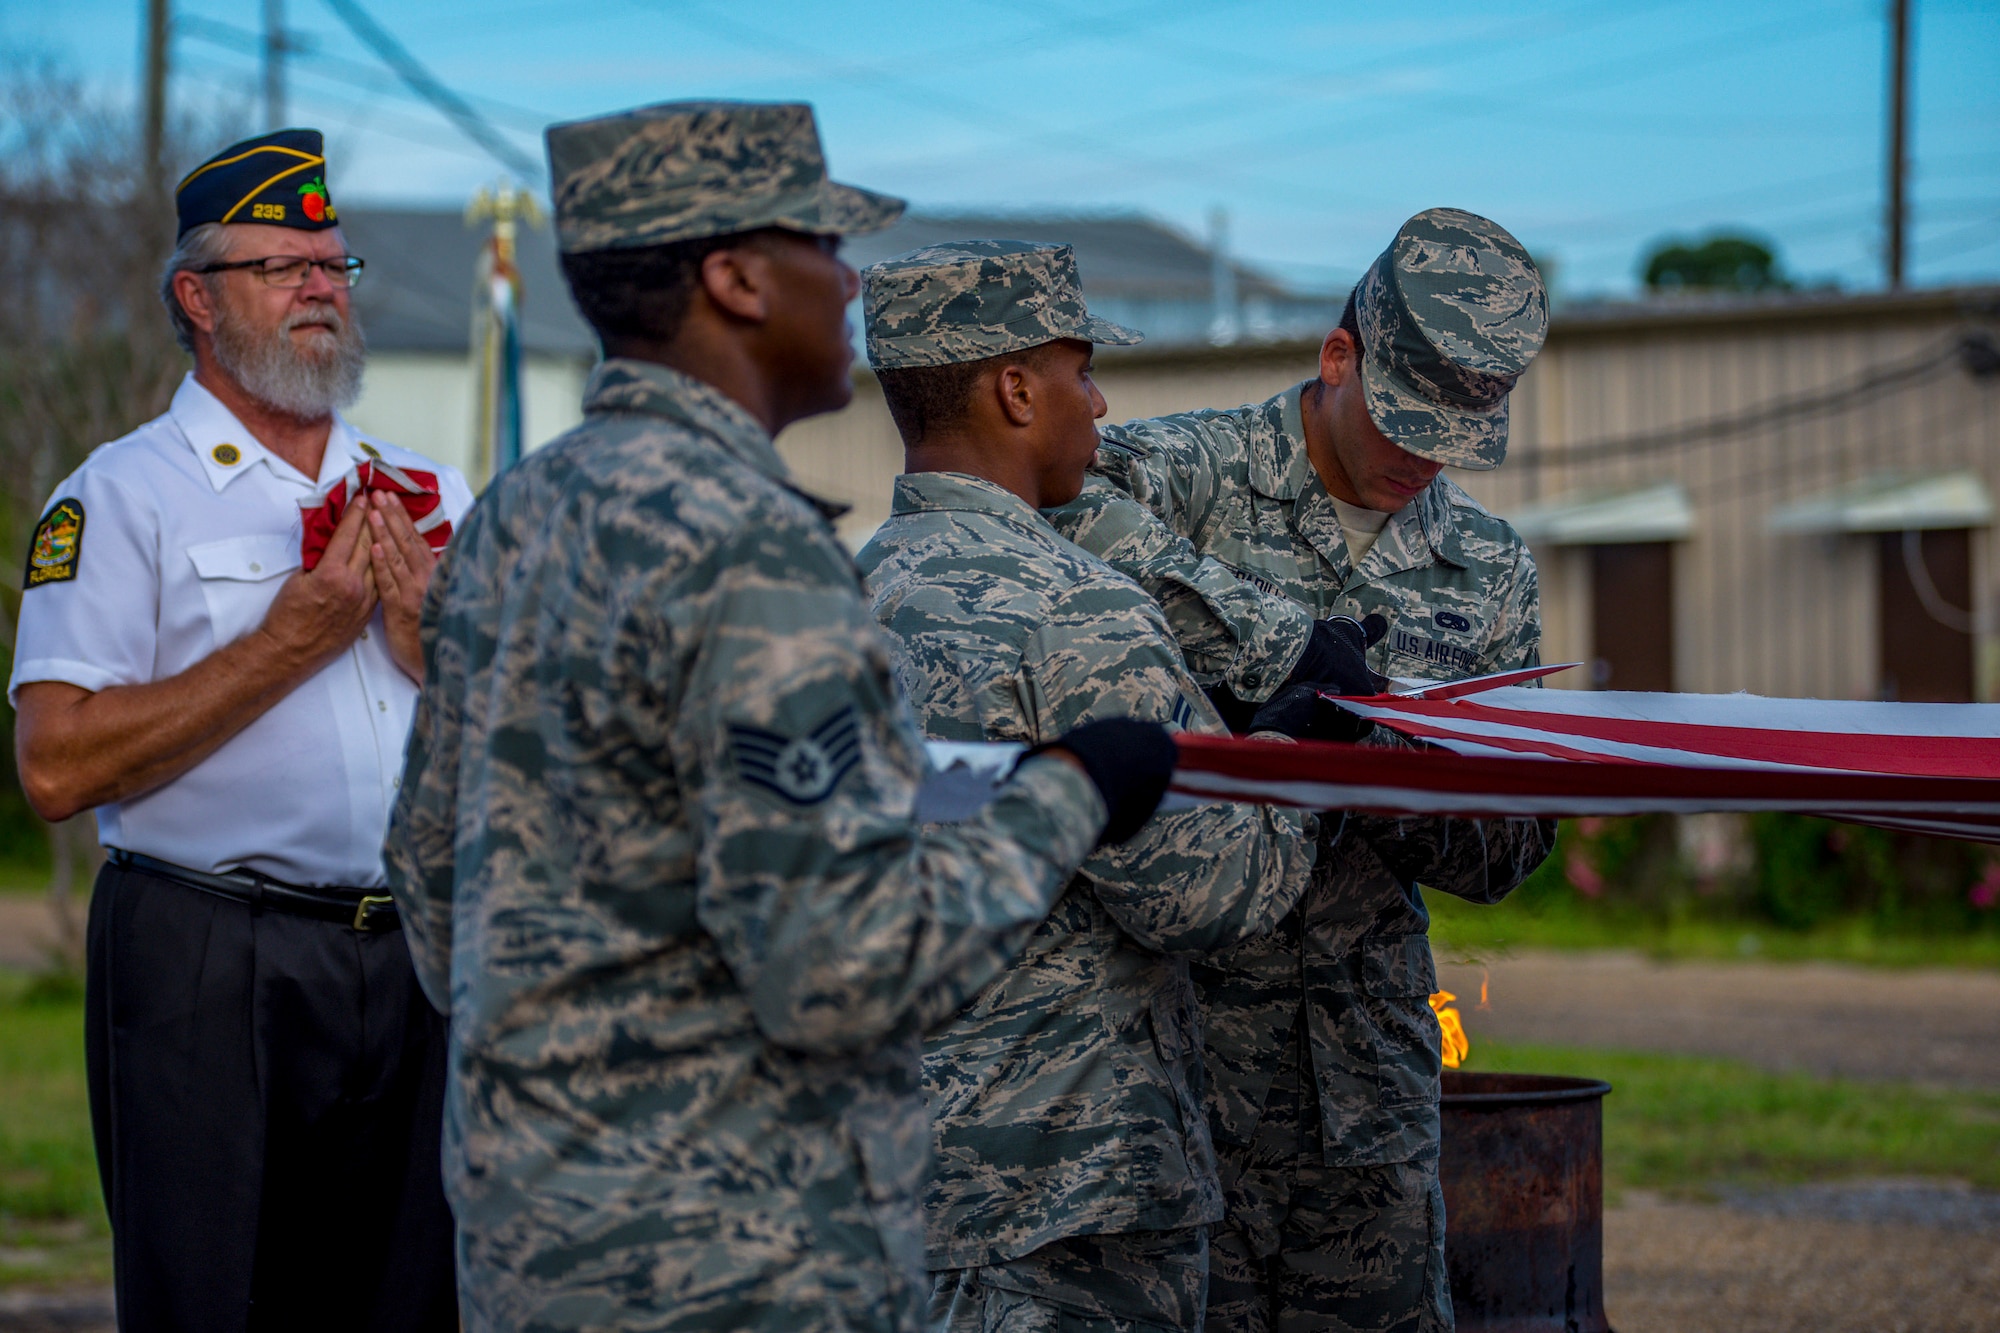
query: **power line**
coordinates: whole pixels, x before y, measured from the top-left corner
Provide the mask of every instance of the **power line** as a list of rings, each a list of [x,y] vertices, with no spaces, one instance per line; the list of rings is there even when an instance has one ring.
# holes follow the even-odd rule
[[[2000,243],[2000,215],[1995,215],[1979,223],[1927,241],[1921,248],[1920,257],[1927,262],[1974,252]]]
[[[1538,449],[1520,455],[1520,464],[1528,467],[1583,463],[1613,457],[1628,457],[1689,444],[1709,444],[1754,431],[1850,409],[1893,390],[1924,380],[1943,368],[1971,356],[1982,347],[1991,356],[1991,334],[1957,334],[1941,344],[1897,363],[1891,363],[1836,387],[1777,399],[1736,413],[1660,430]]]
[[[310,61],[317,76],[377,94],[390,93],[402,99],[431,105],[428,99],[409,89],[399,78],[373,65],[347,59],[324,50],[312,35],[293,28],[284,34],[287,54]],[[175,34],[220,48],[260,56],[264,40],[260,34],[233,24],[195,15],[182,15],[175,20]],[[462,100],[495,118],[511,121],[536,134],[559,116],[479,95],[460,93]]]
[[[1840,185],[1835,198],[1874,189],[1872,184],[1858,176],[1858,169],[1845,169],[1743,186],[1710,194],[1666,201],[1645,208],[1604,214],[1541,226],[1542,232],[1573,236],[1580,231],[1596,230],[1609,231],[1646,223],[1667,208],[1683,210],[1750,201],[1777,194],[1794,199],[1800,191],[1828,185]],[[1989,151],[1944,155],[1928,160],[1927,170],[1963,163],[2000,163],[2000,155]]]
[[[818,52],[789,39],[709,11],[696,4],[685,4],[668,11],[673,20],[759,52],[776,51],[803,63],[819,77],[860,86],[872,86],[897,101],[916,106],[984,130],[1002,129],[1002,140],[1029,141],[1099,157],[1132,158],[1132,151],[1083,132],[1054,129],[1023,117],[1017,107],[1004,114],[971,99],[931,89],[881,65],[856,61],[828,64]],[[1157,167],[1184,172],[1189,164],[1156,159]],[[993,43],[982,42],[976,50],[990,56]],[[943,59],[933,56],[928,63],[943,63]]]
[[[966,55],[994,57],[996,44],[990,37],[974,46],[921,58],[900,58],[894,65],[857,61],[827,62],[823,53],[771,32],[690,4],[670,10],[672,19],[748,49],[784,53],[816,77],[859,87],[871,87],[896,100],[941,114],[986,131],[998,131],[1002,142],[1029,142],[1089,156],[1094,163],[1111,162],[1183,181],[1190,173],[1201,173],[1213,180],[1251,182],[1236,170],[1237,160],[1148,153],[1105,139],[1102,133],[1132,122],[1159,129],[1163,123],[1198,124],[1213,117],[1184,115],[1188,111],[1206,112],[1219,106],[1216,99],[1115,119],[1084,130],[1056,129],[1025,119],[1017,107],[999,111],[967,98],[930,88],[901,74],[902,67],[934,68]],[[1677,7],[1689,0],[1655,0],[1649,5],[1609,5],[1593,0],[1564,11],[1560,19],[1596,13],[1602,21],[1629,17],[1631,13]],[[1468,39],[1456,38],[1446,42],[1392,52],[1342,72],[1347,76],[1437,51],[1459,50]],[[1488,42],[1467,54],[1484,56],[1526,40],[1525,29],[1546,29],[1548,16],[1542,15],[1503,27],[1506,33],[1524,32],[1518,40]],[[930,157],[877,164],[877,171],[920,170],[940,160],[961,163],[964,153],[956,150],[946,159]],[[1112,16],[1121,23],[1128,15],[1144,15],[1148,26],[1158,23],[1156,7],[1143,7]],[[1246,98],[1238,91],[1218,101],[1232,112],[1243,110]],[[1324,80],[1327,73],[1292,71],[1290,82]],[[1258,188],[1284,188],[1289,182],[1257,178]],[[1013,45],[1031,44],[1037,34],[1029,33]],[[1074,32],[1073,22],[1049,25]],[[1101,167],[1092,165],[1094,185]],[[1107,35],[1102,21],[1095,36]]]
[[[1178,133],[1248,116],[1267,121],[1283,114],[1271,107],[1272,93],[1347,80],[1419,59],[1457,55],[1443,63],[1454,64],[1460,59],[1486,58],[1544,37],[1550,17],[1537,14],[1476,35],[1392,50],[1338,69],[1309,71],[1282,65],[1278,83],[1260,85],[1253,96],[1240,88],[1163,107],[1148,107],[1098,122],[1091,128],[1098,136],[1131,128]],[[1572,24],[1569,32],[1604,22],[1680,7],[1690,0],[1654,0],[1649,4],[1608,5],[1592,0],[1560,12],[1554,21],[1593,19]],[[1211,150],[1209,158],[1181,156],[1161,163],[1179,178],[1190,172],[1229,176],[1242,159],[1233,155],[1238,149],[1265,145],[1271,136]],[[963,160],[961,151],[877,163],[881,171],[920,171]],[[1134,158],[1132,151],[1114,146],[1098,151],[1115,161]],[[1259,177],[1258,186],[1269,190],[1274,181]],[[1235,65],[1238,53],[1228,52],[1224,59]],[[1018,141],[1027,136],[1012,134],[1004,137]],[[1350,191],[1344,197],[1350,202],[1358,201]],[[1057,178],[1059,184],[1074,176]]]
[[[315,118],[365,132],[379,134],[417,146],[433,149],[459,157],[486,162],[493,160],[482,147],[468,142],[463,136],[427,117],[421,117],[396,109],[390,109],[393,124],[378,123],[377,112],[385,109],[376,101],[358,102],[317,90],[311,100]],[[202,55],[190,55],[183,60],[191,70],[207,70],[219,76],[240,77],[244,71]]]
[[[1360,130],[1371,130],[1378,138],[1411,118],[1407,98],[1358,116],[1349,115],[1330,126],[1325,116],[1307,117],[1259,109],[1257,100],[1238,93],[1197,105],[1213,106],[1218,100],[1230,108],[1284,121],[1285,129],[1207,146],[1207,158],[1160,163],[1139,153],[1109,149],[1109,160],[1121,168],[1139,167],[1141,176],[1164,165],[1180,180],[1190,171],[1253,181],[1265,196],[1314,205],[1322,203],[1325,192],[1302,183],[1315,179],[1311,170],[1289,170],[1278,175],[1250,174],[1277,158],[1302,167],[1305,158],[1333,146],[1346,152]],[[1629,80],[1635,65],[1652,74],[1744,53],[1745,44],[1766,37],[1765,48],[1826,34],[1826,27],[1815,28],[1790,18],[1754,23],[1661,50],[1587,64],[1480,93],[1424,97],[1431,107],[1462,108],[1469,115],[1491,116],[1497,99],[1559,87],[1564,94]],[[1171,108],[1138,113],[1132,118],[1161,133],[1176,132],[1208,118],[1181,119]],[[1087,171],[1089,184],[1104,185],[1103,154],[1085,169],[1048,176],[1041,184],[1058,192],[1073,185]],[[890,164],[906,170],[923,168],[925,159]],[[932,156],[929,163],[962,160],[962,152],[947,160]],[[1362,202],[1348,192],[1343,202]],[[1839,173],[1838,180],[1850,178],[1852,171]],[[1665,8],[1679,0],[1662,0]]]
[[[1805,465],[1818,469],[1821,476],[1829,467],[1852,462],[1858,471],[1864,459],[1880,471],[1910,466],[1908,443],[1910,432],[1906,422],[1896,422],[1862,436],[1843,438],[1814,450],[1805,458],[1796,446],[1786,447],[1786,456],[1773,462],[1687,486],[1690,497],[1697,500],[1746,499],[1790,488],[1788,484],[1797,482]],[[1926,423],[1933,433],[1942,435],[1970,422],[1979,414],[1977,400],[1968,400]]]
[[[468,137],[525,180],[540,181],[545,176],[541,163],[510,143],[462,97],[437,79],[359,5],[358,0],[323,0],[329,8],[357,38],[370,48],[416,93],[450,119]]]
[[[1613,84],[1628,80],[1635,65],[1643,65],[1648,73],[1702,63],[1737,52],[1740,44],[1768,34],[1783,42],[1819,34],[1803,31],[1794,19],[1772,22],[1760,22],[1668,49],[1596,62],[1476,93],[1435,95],[1398,99],[1399,105],[1377,105],[1365,114],[1343,116],[1330,128],[1321,117],[1302,123],[1300,117],[1288,117],[1285,131],[1213,145],[1210,150],[1240,165],[1256,165],[1269,160],[1331,146],[1346,147],[1358,130],[1384,124],[1394,127],[1409,121],[1411,101],[1481,116],[1491,116],[1499,100],[1515,94],[1533,94],[1555,86],[1565,95],[1606,83]],[[1184,128],[1168,113],[1146,117],[1147,126],[1163,132]]]

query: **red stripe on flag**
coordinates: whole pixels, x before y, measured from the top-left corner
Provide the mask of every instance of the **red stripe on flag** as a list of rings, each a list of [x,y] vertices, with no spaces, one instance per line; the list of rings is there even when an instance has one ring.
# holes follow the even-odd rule
[[[1465,701],[1369,700],[1371,706],[1395,713],[1395,719],[1380,719],[1393,726],[1410,714],[1449,721],[1476,722],[1654,748],[1720,756],[1748,762],[1778,763],[1838,771],[1932,777],[2000,779],[2000,744],[1989,738],[1914,736],[1811,732],[1588,716],[1560,712],[1510,708]],[[1455,732],[1464,739],[1488,743],[1488,737]],[[1609,757],[1591,756],[1600,763]]]
[[[1565,798],[1618,798],[1740,802],[1779,798],[1810,802],[1825,810],[1875,806],[1920,815],[1942,809],[1956,816],[2000,817],[2000,784],[1976,778],[1849,772],[1756,770],[1645,764],[1570,763],[1465,755],[1437,750],[1410,751],[1316,742],[1279,743],[1184,733],[1177,736],[1181,768],[1249,782],[1303,782],[1390,787],[1467,795],[1547,795],[1551,814],[1565,812]]]

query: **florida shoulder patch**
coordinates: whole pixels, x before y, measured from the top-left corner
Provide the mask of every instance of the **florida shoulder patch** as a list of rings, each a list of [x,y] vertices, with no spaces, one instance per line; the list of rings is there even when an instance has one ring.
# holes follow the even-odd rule
[[[845,705],[805,736],[792,737],[749,725],[729,724],[731,750],[739,773],[747,781],[801,807],[818,804],[828,798],[842,780],[861,760],[860,730],[854,705]]]
[[[35,530],[31,541],[23,589],[50,583],[73,580],[77,577],[85,522],[85,513],[81,502],[71,497],[57,501],[43,517]]]

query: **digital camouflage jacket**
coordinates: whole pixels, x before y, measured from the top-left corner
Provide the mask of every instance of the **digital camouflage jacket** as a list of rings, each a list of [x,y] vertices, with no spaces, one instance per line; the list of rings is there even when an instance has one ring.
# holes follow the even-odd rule
[[[1203,1107],[1199,1034],[1186,959],[1268,930],[1300,899],[1312,861],[1309,816],[1274,808],[1217,803],[1157,816],[1131,841],[1093,854],[1021,956],[925,1045],[924,1082],[936,1127],[937,1171],[925,1202],[930,1266],[940,1269],[997,1265],[1064,1236],[1184,1228],[1220,1219],[1223,1207]],[[1042,743],[1088,720],[1127,715],[1217,733],[1223,725],[1184,666],[1157,604],[1130,580],[1061,538],[1030,505],[997,485],[959,473],[923,473],[898,478],[891,516],[860,553],[877,617],[897,646],[897,670],[927,734],[937,739]]]
[[[1533,559],[1511,528],[1442,476],[1390,521],[1358,569],[1352,568],[1336,511],[1306,455],[1300,410],[1302,385],[1263,403],[1127,423],[1104,430],[1095,479],[1078,501],[1048,515],[1064,534],[1134,578],[1160,601],[1193,669],[1249,698],[1265,697],[1284,681],[1317,617],[1381,613],[1390,631],[1370,653],[1371,667],[1393,676],[1443,680],[1539,662],[1539,606]],[[1214,1131],[1225,1156],[1250,1144],[1281,1046],[1293,1033],[1303,1000],[1330,1166],[1384,1165],[1436,1155],[1440,1032],[1427,998],[1437,987],[1419,884],[1483,903],[1498,902],[1553,849],[1554,823],[1522,819],[1479,821],[1328,815],[1322,821],[1318,859],[1304,904],[1276,933],[1195,966],[1204,1005]]]
[[[712,388],[659,366],[614,358],[592,375],[582,425],[499,476],[464,524],[432,583],[424,617],[428,673],[385,856],[425,991],[452,1016],[445,1164],[459,1235],[467,1328],[915,1329],[925,1293],[919,1211],[930,1137],[920,1089],[920,1033],[978,991],[1026,942],[1095,842],[1106,811],[1090,782],[1061,760],[1029,762],[977,820],[930,829],[913,825],[913,800],[926,760],[850,558],[752,417]]]

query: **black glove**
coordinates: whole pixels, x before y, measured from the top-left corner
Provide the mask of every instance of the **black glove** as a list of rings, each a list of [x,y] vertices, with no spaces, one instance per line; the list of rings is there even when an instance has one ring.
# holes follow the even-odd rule
[[[1342,615],[1315,622],[1307,646],[1279,693],[1290,686],[1311,683],[1343,695],[1371,695],[1386,689],[1388,680],[1369,669],[1365,652],[1387,634],[1387,621],[1378,614],[1371,614],[1360,622]]]
[[[1161,724],[1128,718],[1111,718],[1087,723],[1067,732],[1055,740],[1028,750],[1023,760],[1051,749],[1063,749],[1078,759],[1105,803],[1109,815],[1097,845],[1124,843],[1150,819],[1166,791],[1179,755],[1170,733]]]
[[[1249,730],[1252,719],[1261,705],[1257,702],[1240,700],[1226,684],[1218,684],[1206,688],[1204,692],[1229,730],[1236,734],[1244,734]]]
[[[1372,722],[1320,696],[1319,687],[1312,684],[1297,684],[1286,687],[1258,708],[1248,727],[1249,732],[1275,731],[1300,740],[1356,742],[1367,736],[1373,729]]]

